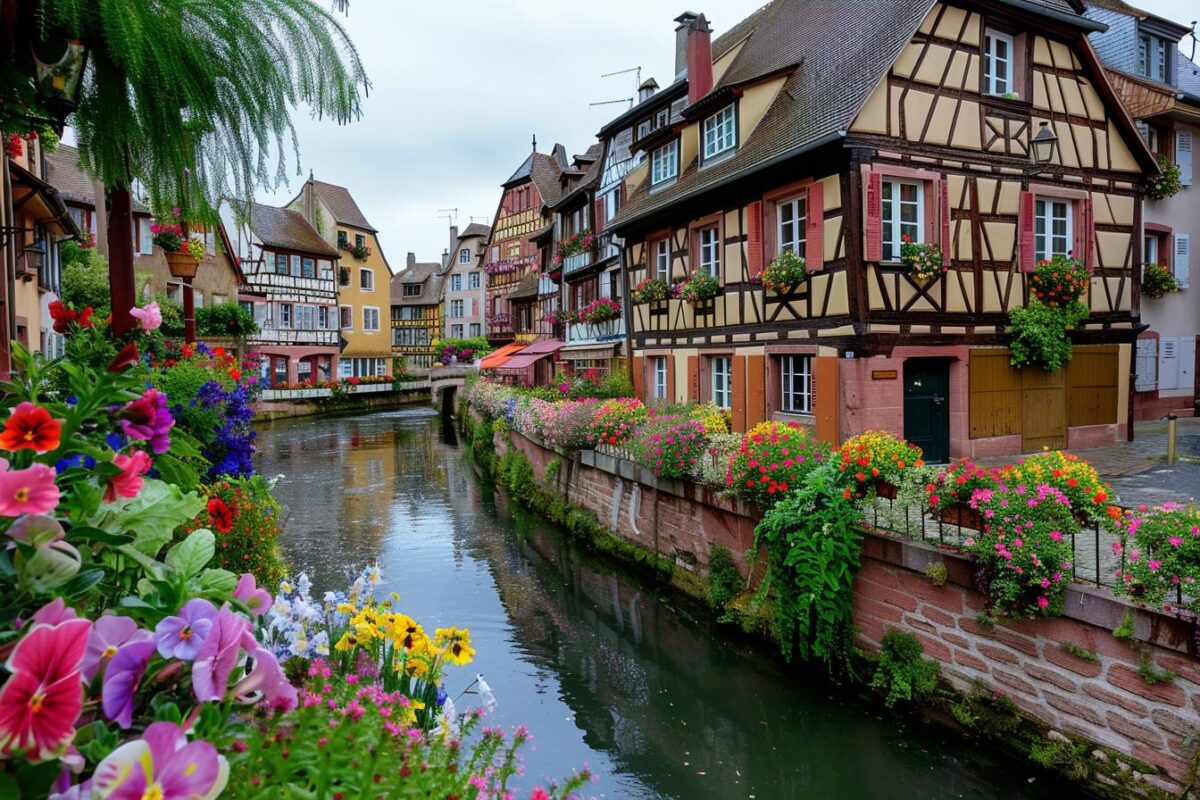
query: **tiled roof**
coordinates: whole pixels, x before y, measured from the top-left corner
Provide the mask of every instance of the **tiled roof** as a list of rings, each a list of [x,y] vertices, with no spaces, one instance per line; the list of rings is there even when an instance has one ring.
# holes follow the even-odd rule
[[[367,220],[347,188],[319,181],[312,180],[313,187],[318,195],[329,209],[337,223],[362,229],[375,233],[377,231]]]
[[[46,154],[47,164],[46,181],[57,189],[64,201],[95,208],[95,195],[93,179],[85,172],[79,163],[79,152],[77,148],[60,143],[54,151]],[[141,214],[150,214],[150,208],[135,199],[133,203],[133,212]]]
[[[490,227],[479,223],[470,223],[459,235],[459,240],[474,237],[488,237],[490,234]]]
[[[321,237],[299,212],[251,202],[249,224],[254,233],[266,246],[335,258],[339,257],[339,252]]]
[[[560,195],[559,177],[561,170],[558,162],[554,157],[539,153],[531,154],[532,162],[531,177],[545,205],[552,206],[558,202]]]
[[[1200,97],[1200,66],[1188,58],[1181,52],[1177,51],[1176,75],[1178,76],[1178,85],[1179,89],[1195,98]]]
[[[1140,119],[1169,111],[1175,104],[1176,90],[1172,87],[1112,69],[1106,69],[1109,81],[1129,113],[1134,119]]]
[[[532,152],[516,171],[502,185],[506,185],[514,183],[524,180],[530,177],[532,171],[533,157],[535,154]]]
[[[530,272],[529,274],[525,275],[512,291],[508,293],[507,298],[510,300],[521,300],[534,298],[538,296],[539,277],[537,273]]]
[[[587,154],[593,159],[586,170],[580,178],[576,180],[560,198],[554,207],[560,207],[577,198],[581,193],[593,188],[598,184],[603,172],[604,162],[604,144],[598,142],[589,147]]]
[[[392,305],[429,305],[440,301],[442,278],[440,274],[442,266],[440,262],[418,262],[411,267],[393,276],[390,283],[390,301]],[[403,284],[421,284],[421,292],[414,296],[403,296]]]

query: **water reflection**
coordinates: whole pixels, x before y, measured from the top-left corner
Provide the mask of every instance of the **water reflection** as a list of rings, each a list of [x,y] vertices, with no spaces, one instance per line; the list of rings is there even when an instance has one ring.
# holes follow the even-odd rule
[[[470,626],[479,656],[472,668],[485,674],[499,697],[499,724],[527,724],[536,739],[526,758],[528,784],[587,762],[599,777],[591,791],[608,798],[1042,798],[1051,795],[1021,767],[994,764],[934,730],[907,730],[875,716],[872,706],[774,666],[771,660],[737,651],[686,612],[575,552],[533,516],[507,509],[492,487],[479,483],[432,411],[279,423],[260,433],[262,472],[283,474],[278,495],[289,512],[283,544],[293,568],[308,570],[318,591],[338,586],[363,563],[380,561],[389,587],[401,593],[403,609],[429,626],[451,624]],[[451,687],[469,684],[474,672],[452,675]]]

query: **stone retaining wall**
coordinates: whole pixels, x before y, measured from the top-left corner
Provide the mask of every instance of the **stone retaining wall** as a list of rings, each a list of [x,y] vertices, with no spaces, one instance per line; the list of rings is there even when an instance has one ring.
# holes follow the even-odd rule
[[[966,691],[978,686],[1005,695],[1022,710],[1056,730],[1077,735],[1158,768],[1158,774],[1135,775],[1129,769],[1131,785],[1176,794],[1189,780],[1189,765],[1200,734],[1200,661],[1196,657],[1195,627],[1170,616],[1123,602],[1104,590],[1072,584],[1067,589],[1064,617],[982,625],[978,618],[986,599],[974,586],[972,561],[956,553],[879,534],[866,537],[862,566],[856,582],[855,617],[861,646],[877,650],[885,631],[898,628],[915,636],[954,688]],[[558,485],[572,502],[588,510],[621,537],[674,559],[679,566],[705,574],[712,546],[728,547],[744,574],[757,516],[738,502],[716,497],[711,489],[691,483],[658,480],[634,463],[585,450],[574,462],[564,458]],[[1157,670],[1178,673],[1175,679],[1149,684],[1139,675],[1140,652],[1112,635],[1127,613],[1133,614],[1135,637]],[[540,480],[555,453],[519,433],[496,434],[497,454],[512,445],[527,457]],[[929,564],[945,564],[947,580],[939,587],[924,573]]]

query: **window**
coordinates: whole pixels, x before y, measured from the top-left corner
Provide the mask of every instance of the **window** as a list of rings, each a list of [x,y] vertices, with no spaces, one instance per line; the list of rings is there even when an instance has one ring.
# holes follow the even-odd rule
[[[732,408],[731,373],[731,358],[727,356],[720,356],[710,358],[711,390],[711,398],[713,403],[720,408],[727,409]]]
[[[777,241],[777,256],[789,251],[801,258],[805,258],[807,200],[804,196],[777,202],[777,218],[778,222]]]
[[[653,398],[660,400],[668,400],[668,365],[666,356],[658,356],[653,358]]]
[[[301,276],[301,257],[298,255],[291,255],[291,274],[296,277]]]
[[[303,330],[312,330],[316,328],[317,316],[315,307],[308,305],[297,305],[295,308],[295,328]]]
[[[203,307],[204,303],[204,295],[201,290],[195,289],[193,292],[193,300],[195,308],[199,308]]]
[[[364,331],[375,332],[380,331],[380,316],[379,309],[375,307],[363,307],[363,323]]]
[[[651,161],[651,185],[656,185],[676,177],[678,170],[678,144],[675,140],[653,151]]]
[[[278,386],[288,382],[288,363],[286,357],[277,356],[273,356],[271,360],[273,365],[273,385]]]
[[[366,247],[365,235],[360,234],[355,234],[355,247],[360,250]]]
[[[467,248],[462,248],[459,253],[459,264],[470,264],[470,250]]]
[[[1140,34],[1138,48],[1138,70],[1140,74],[1160,82],[1166,83],[1168,75],[1167,60],[1168,47],[1165,39],[1147,34]]]
[[[292,324],[292,306],[289,304],[280,304],[279,309],[279,326],[282,328],[290,328]]]
[[[452,324],[451,327],[451,338],[463,338],[464,330],[464,326],[461,324]]]
[[[277,253],[275,256],[275,273],[285,275],[289,273],[288,262],[288,258],[286,254]]]
[[[410,297],[419,296],[421,292],[421,285],[414,283],[405,283],[403,286],[403,297]]]
[[[452,300],[450,304],[450,318],[460,318],[464,316],[464,301],[460,299],[458,300]]]
[[[424,319],[424,311],[423,307],[415,306],[404,306],[400,308],[400,319],[406,321],[412,321]]]
[[[781,382],[781,410],[786,413],[812,414],[813,387],[811,365],[811,356],[803,355],[786,355],[779,358]]]
[[[468,272],[468,289],[479,289],[481,284],[480,277],[480,273],[477,271]]]
[[[320,306],[318,309],[318,328],[325,330],[330,328],[330,316],[329,314],[330,308],[326,306]]]
[[[704,145],[703,152],[706,160],[734,148],[736,144],[736,127],[735,108],[732,104],[704,120],[703,129]]]
[[[455,274],[451,276],[451,291],[457,292],[462,291],[463,276],[460,274]]]
[[[1144,236],[1144,263],[1149,264],[1160,264],[1159,257],[1159,235],[1149,233]]]
[[[353,331],[353,308],[350,306],[339,306],[339,326],[341,330],[348,331]]]
[[[343,230],[337,230],[337,242],[339,250],[345,250],[348,246],[348,233]]]
[[[986,94],[1003,95],[1013,91],[1013,67],[1014,45],[1013,38],[1006,34],[988,30],[985,35],[984,56],[984,90]]]
[[[374,279],[374,273],[372,269],[366,268],[362,268],[360,271],[360,289],[363,291],[374,291],[375,286]]]
[[[652,129],[652,124],[651,120],[647,119],[638,123],[636,139],[643,139],[651,133]]]
[[[140,219],[138,222],[138,228],[140,243],[140,252],[146,254],[152,253],[153,245],[151,227],[152,221],[149,219]]]
[[[1035,259],[1039,261],[1051,258],[1056,255],[1069,255],[1072,249],[1072,204],[1069,200],[1037,199],[1035,205]]]
[[[620,189],[607,193],[604,197],[605,222],[608,222],[615,218],[620,208]]]
[[[473,338],[478,337],[482,335],[482,327],[481,323],[469,323],[469,335]]]
[[[903,237],[907,236],[914,242],[922,242],[924,226],[924,186],[920,183],[911,181],[883,180],[881,184],[882,198],[881,202],[883,261],[899,261]]]
[[[698,235],[699,243],[699,260],[698,269],[706,272],[713,277],[719,277],[720,263],[720,253],[719,226],[712,226],[701,230]]]
[[[315,264],[315,260],[311,258],[304,258],[302,261],[302,270],[301,275],[305,278],[316,278]]]
[[[668,240],[665,239],[655,242],[655,254],[654,277],[658,279],[670,282],[671,272],[669,245]]]

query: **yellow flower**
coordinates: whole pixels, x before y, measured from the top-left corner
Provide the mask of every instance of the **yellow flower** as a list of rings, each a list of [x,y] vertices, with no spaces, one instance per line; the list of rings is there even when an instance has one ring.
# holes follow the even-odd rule
[[[429,672],[429,664],[425,659],[410,655],[405,661],[397,666],[397,672],[402,671],[411,677],[417,679],[424,678]]]
[[[395,626],[394,639],[398,645],[409,651],[419,650],[423,651],[428,643],[428,637],[421,627],[416,621],[404,614],[396,614],[394,618]]]
[[[358,646],[358,640],[350,631],[346,631],[337,642],[334,649],[339,652],[344,652],[352,650]]]
[[[461,666],[470,663],[473,659],[475,652],[471,645],[469,629],[465,628],[461,629],[451,627],[449,628],[438,628],[435,632],[435,643],[441,648],[447,659],[453,663]]]
[[[336,607],[336,611],[340,614],[347,616],[356,616],[359,610],[352,604],[347,602],[341,602]]]

